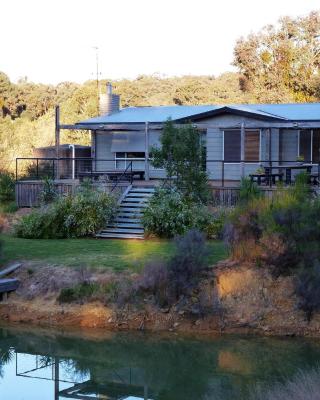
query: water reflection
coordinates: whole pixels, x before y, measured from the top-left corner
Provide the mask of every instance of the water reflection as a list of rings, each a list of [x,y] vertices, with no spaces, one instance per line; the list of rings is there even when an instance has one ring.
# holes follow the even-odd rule
[[[0,397],[12,400],[57,400],[66,399],[151,400],[187,400],[246,399],[256,383],[273,383],[279,379],[285,379],[291,376],[299,369],[306,369],[318,364],[320,359],[320,349],[319,342],[310,340],[232,337],[228,336],[211,339],[198,340],[176,336],[167,337],[141,334],[127,334],[121,333],[88,339],[84,339],[76,334],[63,334],[50,331],[24,331],[17,329],[0,329]]]

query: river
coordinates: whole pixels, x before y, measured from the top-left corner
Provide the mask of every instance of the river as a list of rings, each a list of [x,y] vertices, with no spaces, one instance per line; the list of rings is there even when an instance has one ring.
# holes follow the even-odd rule
[[[284,381],[292,376],[299,370],[308,370],[318,364],[320,359],[320,340],[289,338],[275,338],[244,336],[188,337],[172,333],[164,335],[141,333],[109,333],[98,331],[83,332],[75,331],[62,332],[53,330],[31,329],[24,327],[0,327],[0,400],[37,400],[86,399],[139,400],[143,399],[162,400],[224,400],[247,399],[257,385],[271,386],[277,381]]]

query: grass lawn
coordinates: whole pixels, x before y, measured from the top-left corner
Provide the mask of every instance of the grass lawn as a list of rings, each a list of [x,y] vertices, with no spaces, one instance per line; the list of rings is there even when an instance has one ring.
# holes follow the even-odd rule
[[[128,269],[137,270],[146,263],[145,262],[153,258],[159,259],[168,257],[174,252],[174,246],[172,242],[168,240],[147,240],[143,241],[135,240],[108,240],[88,238],[89,239],[64,239],[56,240],[22,239],[3,234],[0,237],[3,243],[3,253],[1,261],[4,263],[15,260],[24,260],[41,261],[51,264],[58,264],[68,266],[80,266],[110,268],[117,271]],[[210,241],[209,244],[211,252],[209,261],[212,264],[226,257],[227,253],[224,244],[220,241]]]

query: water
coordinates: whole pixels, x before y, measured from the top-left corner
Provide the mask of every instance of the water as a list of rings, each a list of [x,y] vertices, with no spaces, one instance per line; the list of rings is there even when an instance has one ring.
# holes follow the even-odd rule
[[[56,331],[20,328],[0,328],[0,400],[33,400],[90,399],[135,400],[139,399],[168,400],[224,400],[247,399],[249,394],[257,383],[271,385],[278,380],[286,380],[300,369],[307,370],[319,364],[320,356],[320,340],[315,340],[225,336],[210,338],[181,337],[173,334],[163,335],[94,332],[88,333],[70,332],[63,334]]]

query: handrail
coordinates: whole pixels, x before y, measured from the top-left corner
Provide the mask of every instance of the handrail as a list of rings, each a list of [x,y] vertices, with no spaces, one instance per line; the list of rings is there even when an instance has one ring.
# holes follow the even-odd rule
[[[127,172],[130,166],[130,184],[132,184],[133,180],[132,171],[133,173],[132,166],[132,161],[131,161],[123,172],[120,176],[121,177],[117,178],[116,182],[111,189],[110,193],[112,193],[114,190],[118,185],[119,181],[121,181],[121,179]]]

